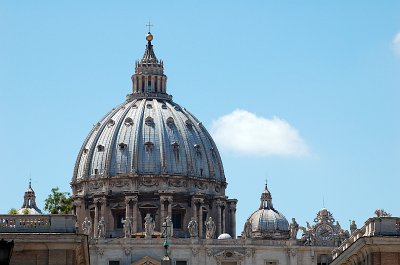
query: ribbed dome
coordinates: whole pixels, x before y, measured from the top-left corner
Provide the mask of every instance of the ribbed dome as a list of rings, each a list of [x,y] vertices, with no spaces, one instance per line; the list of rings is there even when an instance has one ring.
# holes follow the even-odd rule
[[[181,175],[225,181],[221,159],[212,138],[202,124],[190,112],[169,100],[152,98],[135,99],[129,98],[126,102],[115,108],[100,121],[92,130],[85,141],[78,156],[77,162],[74,174],[74,181],[85,177],[97,175],[112,176],[124,174],[155,175],[165,174],[170,175]]]
[[[279,230],[284,231],[288,231],[288,228],[289,224],[284,215],[279,212],[275,210],[269,209],[260,209],[253,213],[249,218],[249,220],[252,224],[252,230],[255,231],[268,231],[266,230],[274,231]]]
[[[257,238],[266,238],[285,239],[289,238],[289,224],[285,216],[278,211],[273,207],[271,194],[268,188],[265,184],[265,188],[261,195],[261,203],[259,209],[254,212],[250,216],[247,221],[251,224],[252,237]]]
[[[225,182],[225,178],[222,163],[216,147],[210,135],[201,123],[188,111],[172,101],[172,96],[168,95],[166,89],[167,78],[164,72],[163,62],[156,57],[150,37],[148,41],[143,58],[137,61],[135,67],[135,73],[131,76],[133,93],[128,95],[126,102],[116,107],[103,118],[90,132],[79,153],[75,167],[73,178],[73,182],[91,176],[99,176],[106,177],[120,175],[171,175],[186,176],[220,181]]]

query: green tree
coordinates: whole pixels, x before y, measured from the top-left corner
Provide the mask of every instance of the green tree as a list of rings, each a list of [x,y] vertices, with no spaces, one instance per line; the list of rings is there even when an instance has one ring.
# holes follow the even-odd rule
[[[45,201],[45,204],[44,209],[50,213],[53,214],[67,214],[71,212],[73,207],[72,202],[73,204],[73,200],[72,198],[68,192],[60,192],[58,187],[54,188],[52,188],[51,193]]]
[[[13,215],[19,214],[18,213],[18,212],[15,208],[11,208],[8,212],[8,214]]]

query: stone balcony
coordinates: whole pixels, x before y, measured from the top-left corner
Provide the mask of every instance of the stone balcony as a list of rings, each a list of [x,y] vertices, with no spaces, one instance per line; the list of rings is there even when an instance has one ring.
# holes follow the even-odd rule
[[[365,237],[383,237],[400,236],[400,217],[373,217],[375,218],[370,218],[366,221],[364,226],[357,230],[346,240],[338,247],[333,250],[332,253],[333,259],[335,259],[348,248],[359,239]]]
[[[0,215],[0,233],[75,233],[76,227],[75,229],[76,217],[73,215]]]

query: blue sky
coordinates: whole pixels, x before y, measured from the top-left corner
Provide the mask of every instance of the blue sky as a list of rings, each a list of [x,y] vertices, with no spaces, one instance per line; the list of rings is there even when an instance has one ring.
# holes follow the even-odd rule
[[[168,92],[174,96],[174,101],[184,106],[203,122],[215,137],[222,156],[228,183],[227,195],[238,199],[238,231],[242,230],[243,222],[259,205],[259,197],[267,176],[275,207],[289,219],[294,216],[301,225],[313,220],[317,211],[325,205],[346,228],[350,219],[356,220],[359,226],[378,208],[383,208],[394,215],[400,215],[400,208],[397,197],[400,181],[400,88],[400,1],[367,1],[185,1],[117,1],[40,1],[0,1],[0,110],[3,115],[0,133],[0,163],[1,169],[0,212],[6,213],[11,207],[20,208],[30,175],[40,208],[52,187],[59,186],[61,190],[68,191],[75,159],[81,144],[93,125],[107,112],[122,101],[131,90],[130,77],[134,69],[134,62],[144,54],[147,20],[152,19],[155,51],[158,57],[164,60],[168,83]],[[230,132],[239,140],[232,143],[223,140]],[[235,127],[238,116],[247,127]],[[243,146],[237,145],[241,140],[249,142]]]

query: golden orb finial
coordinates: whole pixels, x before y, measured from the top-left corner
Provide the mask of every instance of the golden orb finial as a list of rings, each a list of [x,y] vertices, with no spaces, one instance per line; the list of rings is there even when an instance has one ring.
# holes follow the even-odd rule
[[[149,32],[146,36],[146,40],[149,41],[149,42],[153,40],[153,35]]]

